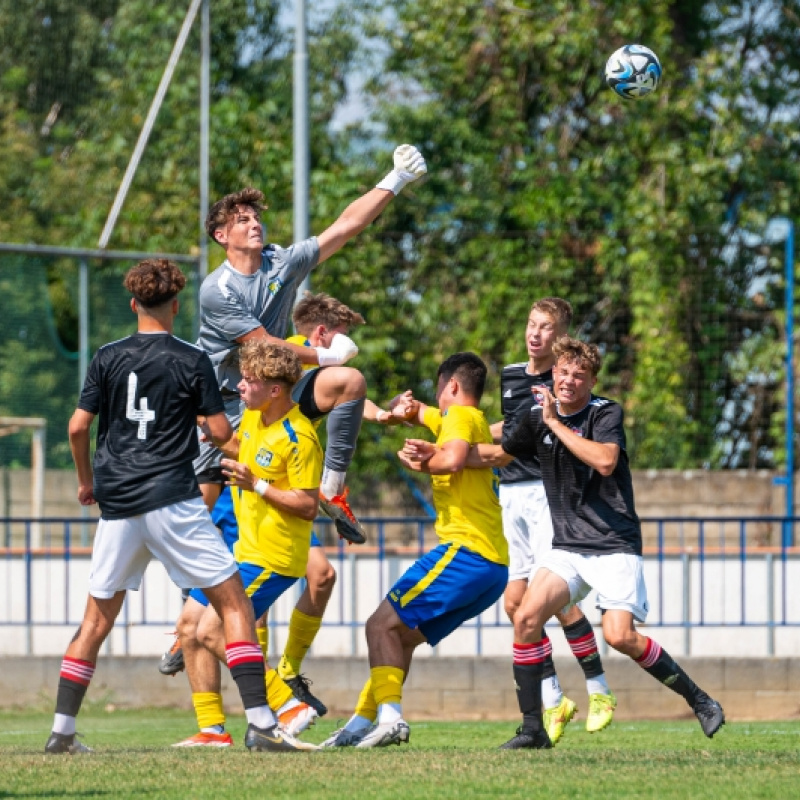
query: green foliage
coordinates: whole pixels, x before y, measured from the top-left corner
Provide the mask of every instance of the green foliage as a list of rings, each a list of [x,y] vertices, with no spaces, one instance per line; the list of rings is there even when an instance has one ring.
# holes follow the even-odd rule
[[[634,467],[781,467],[783,457],[782,266],[780,243],[752,245],[774,215],[796,217],[799,170],[800,49],[796,47],[800,2],[653,0],[649,2],[447,2],[443,0],[359,0],[312,13],[310,34],[312,231],[320,232],[389,168],[393,145],[409,140],[422,147],[431,169],[428,181],[405,190],[378,222],[313,275],[313,288],[330,292],[365,314],[370,325],[358,336],[371,397],[381,401],[408,387],[430,401],[437,362],[454,350],[473,349],[487,359],[491,377],[483,405],[491,419],[499,418],[497,378],[503,364],[524,359],[523,327],[532,299],[553,293],[574,303],[575,333],[600,345],[606,358],[598,390],[623,402]],[[0,2],[3,19],[0,54],[0,193],[5,203],[0,240],[95,246],[184,15],[185,7],[139,0]],[[248,184],[267,193],[269,238],[284,245],[292,239],[292,34],[279,25],[280,0],[212,2],[211,198]],[[199,234],[198,161],[199,32],[194,28],[110,243],[116,249],[196,252]],[[625,104],[605,88],[601,74],[608,53],[633,40],[655,49],[666,71],[655,97]],[[47,278],[59,337],[69,351],[77,347],[74,270],[51,265]],[[397,466],[384,453],[396,449],[405,431],[399,429],[378,440],[364,434],[354,473],[369,481],[392,476]],[[356,66],[367,81],[359,93],[368,116],[341,132],[329,127]],[[129,329],[124,309],[92,328],[92,347]],[[1,395],[7,413],[19,413],[26,401]],[[2,316],[18,288],[13,283],[2,300]],[[70,387],[56,420],[75,402]],[[211,248],[212,267],[224,257],[220,248]]]

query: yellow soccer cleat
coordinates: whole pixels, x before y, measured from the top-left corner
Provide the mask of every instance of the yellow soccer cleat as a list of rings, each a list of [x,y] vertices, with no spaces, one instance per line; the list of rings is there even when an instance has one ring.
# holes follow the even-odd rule
[[[559,705],[551,709],[545,709],[544,716],[544,725],[552,744],[556,744],[563,734],[567,724],[572,720],[578,710],[576,703],[563,695]]]
[[[611,693],[607,694],[591,694],[589,700],[589,711],[586,722],[586,730],[590,733],[595,733],[607,727],[612,721],[617,702],[616,697]]]

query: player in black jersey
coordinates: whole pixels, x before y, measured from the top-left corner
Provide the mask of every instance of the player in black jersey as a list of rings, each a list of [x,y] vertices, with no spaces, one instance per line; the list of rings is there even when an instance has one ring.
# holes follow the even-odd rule
[[[648,606],[643,570],[641,528],[635,509],[631,474],[627,458],[622,408],[613,401],[591,394],[602,362],[597,347],[564,336],[555,343],[554,388],[541,387],[542,406],[534,406],[502,446],[503,456],[493,444],[497,465],[508,463],[509,458],[534,453],[539,459],[554,526],[553,549],[533,578],[532,584],[515,616],[514,674],[523,722],[516,735],[502,746],[507,749],[551,747],[551,743],[543,726],[541,707],[541,680],[546,652],[543,625],[554,613],[583,599],[594,588],[597,592],[597,603],[603,614],[603,633],[608,644],[628,656],[667,687],[684,697],[695,713],[706,736],[712,737],[725,722],[721,705],[704,693],[658,643],[636,631],[635,621],[645,622]],[[491,455],[486,446],[480,445],[483,460]]]
[[[553,526],[538,459],[534,453],[526,453],[500,469],[500,501],[502,509],[504,533],[508,541],[510,557],[509,581],[504,594],[505,610],[512,623],[535,571],[552,548]],[[504,420],[491,426],[495,443],[507,441],[520,421],[527,415],[535,401],[533,393],[536,386],[553,387],[553,345],[557,339],[568,332],[572,317],[572,307],[567,301],[556,297],[546,297],[533,302],[524,333],[529,360],[505,366],[501,374],[501,404]],[[586,729],[590,734],[601,730],[612,722],[616,700],[607,683],[594,632],[579,606],[575,605],[568,612],[555,614],[563,629],[568,643],[584,673],[589,699]],[[552,654],[548,654],[545,661],[542,689],[545,727],[554,744],[561,737],[567,724],[577,712],[577,704],[563,693],[553,663]]]
[[[252,750],[295,750],[312,748],[283,732],[266,703],[264,659],[256,639],[252,604],[246,596],[236,564],[221,539],[202,500],[192,463],[198,451],[196,424],[198,415],[205,416],[209,433],[220,446],[233,436],[209,357],[198,348],[172,336],[179,295],[186,280],[176,265],[162,258],[143,261],[128,272],[123,285],[132,293],[131,307],[138,317],[138,333],[100,348],[89,368],[81,396],[69,425],[70,444],[78,475],[78,498],[81,505],[100,504],[101,513],[93,548],[88,601],[82,623],[67,649],[61,666],[53,728],[44,750],[49,754],[89,752],[88,748],[76,739],[76,718],[94,671],[99,650],[112,628],[128,590],[137,590],[150,559],[158,558],[178,587],[202,587],[224,622],[227,662],[240,693],[249,723],[244,743]],[[95,464],[90,461],[90,426],[99,414]]]

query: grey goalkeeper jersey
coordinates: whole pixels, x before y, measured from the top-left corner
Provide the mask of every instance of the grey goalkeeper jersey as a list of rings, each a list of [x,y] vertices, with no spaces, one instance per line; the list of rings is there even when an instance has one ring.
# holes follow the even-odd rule
[[[298,288],[319,260],[319,246],[315,236],[285,248],[270,244],[262,252],[262,265],[254,275],[245,275],[237,271],[226,261],[206,277],[200,289],[200,327],[197,345],[209,355],[222,394],[238,393],[237,386],[241,378],[236,339],[262,326],[270,335],[285,339]]]

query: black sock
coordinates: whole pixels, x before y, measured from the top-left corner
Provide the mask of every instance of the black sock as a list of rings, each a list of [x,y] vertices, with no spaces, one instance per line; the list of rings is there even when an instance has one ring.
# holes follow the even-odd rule
[[[647,645],[643,654],[634,661],[660,682],[676,693],[684,697],[689,705],[693,707],[697,700],[706,695],[691,679],[667,652],[656,642],[648,638]]]
[[[574,655],[581,667],[587,680],[598,677],[604,673],[602,662],[598,649],[593,629],[587,618],[583,616],[580,620],[563,628],[565,636]]]

